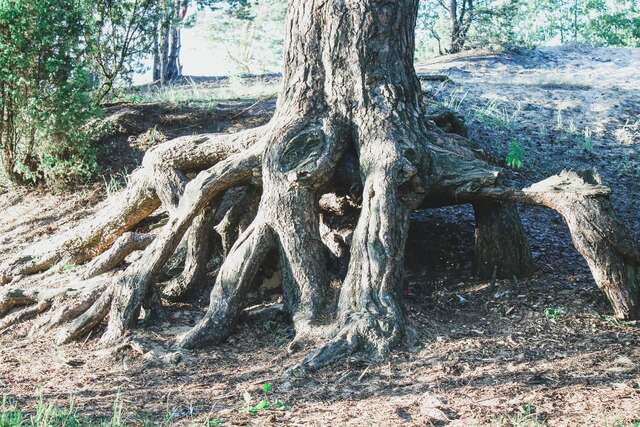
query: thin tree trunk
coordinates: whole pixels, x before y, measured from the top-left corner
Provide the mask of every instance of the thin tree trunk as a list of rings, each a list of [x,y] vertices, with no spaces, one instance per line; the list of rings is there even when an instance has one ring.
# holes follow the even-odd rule
[[[460,50],[459,43],[460,27],[458,19],[457,0],[450,0],[449,5],[449,14],[451,26],[451,38],[449,52],[450,54],[458,53]]]

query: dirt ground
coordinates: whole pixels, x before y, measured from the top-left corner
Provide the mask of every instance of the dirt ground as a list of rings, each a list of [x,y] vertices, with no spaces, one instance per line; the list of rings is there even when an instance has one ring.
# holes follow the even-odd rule
[[[78,412],[94,417],[108,416],[115,401],[121,401],[129,424],[216,425],[222,419],[225,425],[401,425],[632,426],[640,422],[640,330],[635,322],[616,322],[602,293],[596,287],[584,260],[576,253],[560,216],[540,208],[521,209],[538,271],[526,279],[482,282],[470,277],[474,214],[468,206],[416,213],[407,257],[416,267],[402,289],[408,317],[416,337],[379,364],[353,357],[305,378],[285,379],[282,372],[303,356],[285,351],[294,331],[286,320],[244,319],[226,344],[195,352],[174,353],[170,344],[204,313],[205,301],[192,305],[169,305],[167,322],[140,331],[138,338],[145,348],[127,347],[116,356],[98,347],[92,335],[83,342],[56,348],[46,339],[27,339],[28,323],[0,332],[0,392],[27,408],[33,406],[38,387],[46,400],[67,407],[71,395]],[[419,65],[418,72],[446,74],[450,82],[424,82],[429,102],[450,107],[465,117],[471,135],[499,159],[504,159],[511,143],[522,146],[524,168],[509,173],[516,183],[525,185],[566,168],[596,167],[614,191],[614,204],[620,217],[640,239],[640,50],[570,48],[497,54],[476,52]],[[103,166],[114,175],[73,193],[53,195],[39,191],[0,194],[0,260],[27,243],[73,226],[120,186],[122,174],[138,164],[146,148],[173,136],[206,131],[229,131],[266,122],[275,105],[273,100],[237,100],[223,102],[205,112],[166,105],[131,105],[124,114],[132,120],[118,120],[119,130],[105,140]],[[252,414],[246,409],[264,399],[260,388],[265,382],[274,385],[268,400],[283,407]]]

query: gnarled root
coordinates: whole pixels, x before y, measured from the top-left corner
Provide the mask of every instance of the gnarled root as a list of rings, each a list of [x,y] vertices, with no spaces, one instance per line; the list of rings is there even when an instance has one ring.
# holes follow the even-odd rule
[[[632,320],[640,318],[640,250],[625,226],[616,217],[609,199],[610,189],[603,185],[599,177],[592,171],[575,172],[571,171],[565,171],[522,190],[498,187],[479,188],[471,192],[460,192],[456,197],[461,201],[508,201],[548,207],[561,214],[568,226],[575,247],[588,263],[596,283],[603,291],[609,300],[617,318]]]
[[[65,343],[80,336],[97,324],[104,318],[104,314],[92,312],[91,309],[96,300],[107,293],[108,277],[98,277],[90,280],[75,279],[72,284],[64,287],[54,287],[42,289],[31,289],[9,288],[0,293],[0,331],[27,320],[39,316],[31,329],[31,334],[43,333],[66,323],[70,323],[57,337],[56,342]],[[92,327],[83,327],[88,323]]]
[[[174,248],[175,240],[179,241],[192,219],[208,206],[212,199],[231,186],[250,181],[259,164],[261,150],[250,151],[262,129],[256,128],[233,135],[206,135],[180,138],[157,147],[146,154],[142,167],[134,173],[128,187],[119,195],[107,201],[95,216],[84,221],[76,228],[26,248],[21,254],[3,265],[0,276],[2,283],[16,282],[19,278],[42,271],[61,263],[81,263],[94,258],[73,281],[73,286],[54,286],[50,289],[22,291],[12,288],[3,293],[0,304],[0,316],[5,327],[40,315],[33,326],[32,333],[46,332],[62,326],[55,341],[63,343],[76,339],[94,328],[112,311],[107,337],[121,336],[126,326],[134,324],[141,305],[147,294],[147,285]],[[162,201],[172,215],[170,223],[157,239],[163,242],[164,251],[152,252],[158,255],[155,262],[143,253],[141,262],[135,262],[120,275],[103,274],[118,266],[131,252],[149,247],[154,239],[152,235],[126,232],[159,207]],[[176,177],[211,166],[211,170],[202,173],[189,185],[177,184]],[[168,197],[175,191],[185,192]],[[183,204],[173,205],[179,199]]]
[[[205,277],[207,264],[212,254],[212,248],[214,241],[214,212],[210,207],[206,207],[194,220],[187,234],[187,249],[186,256],[182,273],[167,284],[162,292],[162,296],[169,301],[183,301],[193,296],[202,288]]]
[[[123,262],[129,254],[135,251],[139,251],[144,249],[153,241],[154,236],[148,234],[128,232],[120,236],[110,248],[86,265],[85,270],[82,276],[83,279],[88,279],[109,271],[115,268]]]
[[[403,278],[404,250],[408,228],[409,209],[401,199],[401,186],[410,180],[417,171],[408,167],[406,161],[398,151],[396,144],[385,141],[377,142],[376,151],[364,151],[367,155],[361,159],[362,169],[366,176],[364,184],[362,208],[359,220],[353,235],[349,268],[341,290],[338,308],[338,316],[335,336],[329,342],[308,354],[300,365],[294,369],[313,370],[318,369],[358,350],[364,350],[375,358],[384,357],[392,346],[397,345],[404,335],[405,321],[399,304],[397,288]]]
[[[328,179],[342,152],[337,143],[337,136],[330,120],[319,123],[302,119],[283,122],[268,137],[268,142],[263,163],[263,180],[264,190],[256,217],[253,222],[234,245],[222,266],[211,294],[210,306],[204,318],[178,344],[183,347],[192,348],[210,342],[216,343],[226,338],[239,312],[241,297],[245,295],[268,251],[276,245],[280,252],[280,262],[283,275],[283,288],[287,308],[292,315],[298,331],[309,330],[305,326],[315,321],[321,309],[326,285],[324,247],[319,237],[318,209],[316,192]]]
[[[256,216],[260,200],[261,190],[258,186],[253,185],[239,190],[239,194],[234,197],[232,205],[224,213],[224,215],[214,228],[219,236],[222,255],[226,257],[230,252],[231,248],[240,234],[246,230]]]
[[[193,221],[187,236],[187,248],[183,271],[179,276],[169,281],[162,291],[162,297],[170,301],[184,301],[200,294],[206,284],[207,265],[214,258],[224,259],[228,254],[238,235],[244,231],[255,217],[260,197],[260,189],[254,185],[228,190],[221,199],[216,209],[207,208]]]
[[[102,203],[97,213],[76,227],[65,232],[29,246],[16,256],[0,265],[0,285],[11,282],[15,278],[44,271],[64,260],[79,264],[85,263],[110,248],[119,237],[146,218],[163,204],[167,210],[173,210],[181,196],[186,181],[184,177],[186,173],[205,169],[234,154],[242,151],[253,145],[262,131],[261,127],[231,135],[219,134],[200,135],[179,138],[153,148],[145,156],[142,167],[134,172],[126,189],[117,195]]]
[[[246,295],[261,264],[274,243],[274,234],[264,223],[251,225],[240,237],[223,264],[217,278],[211,294],[209,308],[204,317],[197,323],[195,327],[179,340],[178,345],[184,348],[194,348],[207,343],[219,343],[228,337],[234,322],[239,314],[242,307],[242,298]]]
[[[113,285],[113,296],[107,329],[101,340],[106,343],[116,341],[122,337],[127,330],[135,326],[144,299],[154,278],[173,253],[192,222],[212,201],[227,189],[250,181],[258,169],[262,150],[253,148],[231,156],[201,173],[185,187],[184,193],[176,210],[153,243],[146,248],[139,260],[129,266]]]

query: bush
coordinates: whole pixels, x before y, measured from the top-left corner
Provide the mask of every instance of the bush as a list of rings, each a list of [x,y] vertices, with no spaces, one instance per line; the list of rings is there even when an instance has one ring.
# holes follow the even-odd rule
[[[97,109],[91,99],[90,94],[92,84],[86,61],[86,47],[82,41],[85,30],[87,12],[85,0],[0,0],[0,112],[0,142],[4,172],[12,182],[22,184],[42,181],[55,186],[66,185],[90,178],[97,170],[96,150],[82,125],[97,113]]]

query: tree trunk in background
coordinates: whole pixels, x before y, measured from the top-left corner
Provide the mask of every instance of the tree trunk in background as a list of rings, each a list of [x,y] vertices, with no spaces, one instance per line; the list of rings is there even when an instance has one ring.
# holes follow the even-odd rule
[[[156,21],[154,30],[153,51],[153,81],[156,82],[160,81],[161,77],[161,66],[160,35],[160,23]]]
[[[449,51],[450,54],[458,53],[461,48],[459,44],[460,30],[460,25],[458,21],[457,0],[450,0],[449,5],[449,11],[451,26],[451,37]]]
[[[174,27],[171,31],[168,44],[169,47],[166,62],[164,81],[174,81],[178,79],[182,76],[182,68],[180,64],[181,40],[181,29]]]
[[[458,11],[458,0],[450,0],[448,9],[451,25],[451,33],[450,46],[448,50],[449,54],[459,53],[464,48],[467,38],[469,30],[473,22],[475,6],[473,0],[462,0],[460,8]]]
[[[174,81],[178,79],[182,76],[182,68],[180,64],[181,38],[180,26],[186,12],[187,5],[181,0],[164,0],[162,6],[155,43],[154,58],[154,81],[159,82],[161,84]]]

